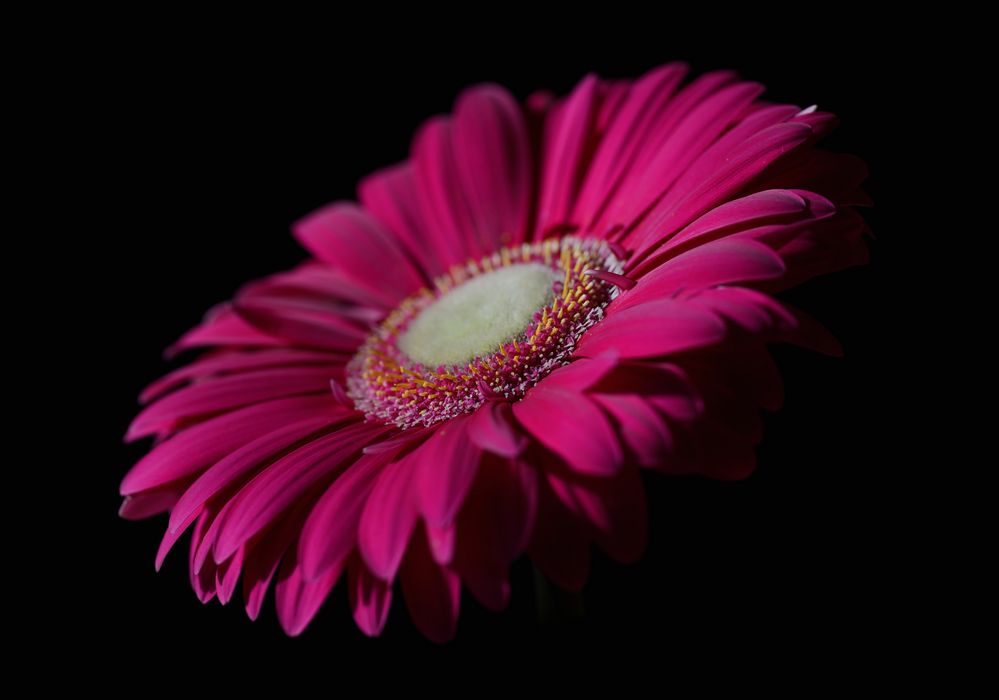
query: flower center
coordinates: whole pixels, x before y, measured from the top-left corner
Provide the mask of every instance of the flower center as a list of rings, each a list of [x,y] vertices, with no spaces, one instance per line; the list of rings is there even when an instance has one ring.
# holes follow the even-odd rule
[[[402,302],[369,337],[347,367],[347,389],[357,408],[370,416],[405,428],[432,424],[473,410],[492,397],[516,400],[553,369],[568,362],[579,336],[603,317],[603,310],[619,291],[610,281],[621,271],[621,263],[604,241],[568,237],[515,248],[504,248],[486,258],[457,267],[435,280],[434,289],[423,289]]]
[[[465,364],[479,357],[490,354],[524,331],[537,311],[554,300],[553,286],[559,275],[551,267],[538,263],[509,265],[477,276],[439,298],[417,316],[399,339],[398,348],[409,357],[422,365],[433,367]]]

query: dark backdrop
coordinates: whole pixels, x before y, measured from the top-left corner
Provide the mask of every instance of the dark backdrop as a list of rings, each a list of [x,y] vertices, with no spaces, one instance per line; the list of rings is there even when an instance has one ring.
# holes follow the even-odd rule
[[[137,652],[151,661],[184,650],[243,655],[245,665],[267,657],[293,666],[314,659],[429,649],[410,623],[399,596],[381,640],[367,640],[355,628],[340,586],[301,639],[283,637],[269,598],[257,623],[247,621],[238,596],[227,608],[199,605],[188,585],[183,543],[157,575],[152,564],[165,518],[136,523],[116,519],[118,482],[147,446],[120,444],[141,388],[171,367],[160,352],[246,280],[292,266],[304,256],[287,231],[292,221],[330,200],[351,197],[360,176],[405,158],[413,130],[427,117],[449,109],[460,88],[476,81],[499,81],[520,98],[543,86],[564,94],[588,70],[609,77],[633,77],[667,60],[687,59],[695,73],[729,67],[768,86],[767,98],[833,110],[844,122],[825,145],[864,156],[872,169],[867,188],[879,204],[868,216],[877,234],[870,266],[812,282],[784,297],[817,316],[842,340],[847,356],[836,360],[785,347],[775,349],[786,383],[786,406],[768,417],[756,474],[740,484],[647,475],[652,531],[644,560],[624,567],[595,554],[582,621],[565,627],[538,629],[530,564],[514,566],[512,605],[502,614],[488,613],[465,595],[456,642],[449,648],[529,650],[584,646],[599,648],[639,639],[652,651],[689,647],[702,654],[743,653],[765,636],[801,650],[844,634],[857,649],[877,640],[880,606],[888,593],[879,575],[891,558],[884,513],[883,477],[895,468],[885,457],[883,376],[890,325],[881,272],[894,235],[882,217],[892,206],[887,188],[887,69],[870,56],[880,33],[848,22],[804,21],[796,28],[742,33],[737,27],[695,38],[683,25],[550,27],[481,36],[471,31],[400,38],[337,24],[297,34],[224,25],[118,37],[91,49],[97,59],[88,73],[94,156],[113,176],[95,181],[101,216],[88,243],[95,266],[87,269],[103,331],[99,362],[102,410],[93,418],[90,515],[100,521],[100,537],[82,547],[94,596],[86,611],[114,631],[115,655]]]

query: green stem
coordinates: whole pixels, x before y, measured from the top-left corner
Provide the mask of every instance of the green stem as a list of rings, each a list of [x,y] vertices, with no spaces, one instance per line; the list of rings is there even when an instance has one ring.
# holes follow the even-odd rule
[[[555,627],[578,621],[583,617],[585,610],[582,592],[571,592],[557,586],[548,579],[538,568],[534,566],[534,572],[536,607],[539,625],[545,627]]]

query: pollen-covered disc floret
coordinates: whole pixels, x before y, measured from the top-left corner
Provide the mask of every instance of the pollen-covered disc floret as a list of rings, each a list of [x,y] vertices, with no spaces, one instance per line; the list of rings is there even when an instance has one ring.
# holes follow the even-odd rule
[[[565,237],[498,251],[490,256],[456,267],[434,281],[434,289],[423,289],[403,301],[370,336],[347,367],[347,390],[359,411],[403,428],[433,424],[473,410],[493,395],[516,400],[553,369],[566,363],[582,333],[602,319],[606,305],[618,294],[619,287],[608,281],[621,273],[621,262],[605,241]]]

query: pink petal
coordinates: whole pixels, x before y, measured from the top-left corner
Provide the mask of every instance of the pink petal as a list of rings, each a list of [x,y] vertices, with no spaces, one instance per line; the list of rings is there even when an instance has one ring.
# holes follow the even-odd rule
[[[342,378],[342,367],[334,365],[322,365],[311,367],[298,367],[267,369],[214,379],[187,386],[146,407],[133,421],[126,436],[126,440],[132,440],[156,433],[170,433],[181,420],[282,398],[313,393],[328,394],[330,378]]]
[[[216,567],[214,562],[208,562],[209,566],[201,567],[195,567],[194,562],[197,552],[201,545],[203,538],[211,526],[214,513],[206,510],[198,517],[193,532],[189,552],[189,580],[196,595],[201,603],[206,603],[215,597],[215,573]]]
[[[520,461],[487,457],[483,461],[476,480],[459,517],[455,547],[454,566],[471,593],[486,607],[496,610],[505,607],[511,590],[506,571],[510,563],[523,553],[534,525],[537,503],[537,472],[535,467]]]
[[[355,622],[364,634],[370,637],[379,636],[387,620],[392,600],[392,585],[370,574],[360,561],[351,564],[349,571],[349,601]]]
[[[432,559],[426,539],[420,529],[408,551],[401,570],[402,588],[404,598],[415,626],[430,640],[439,643],[450,641],[456,630],[460,599],[460,578],[452,570],[438,565]]]
[[[306,579],[313,580],[345,559],[356,546],[361,515],[371,492],[383,470],[394,456],[395,452],[386,452],[362,456],[332,483],[315,505],[302,531],[299,547],[299,556]]]
[[[120,489],[123,496],[150,489],[199,472],[257,437],[263,432],[288,424],[320,415],[343,416],[345,411],[337,406],[329,395],[288,398],[265,402],[234,411],[202,422],[157,445],[125,475]]]
[[[612,303],[615,310],[619,311],[641,303],[669,297],[679,290],[748,282],[777,278],[785,272],[785,267],[779,255],[763,244],[750,240],[723,239],[700,246],[667,261],[644,276],[635,288],[617,297]]]
[[[618,366],[619,360],[617,353],[612,350],[591,358],[578,358],[566,365],[555,370],[542,380],[542,385],[546,388],[560,389],[577,392],[584,391],[600,381]]]
[[[526,447],[528,442],[527,437],[518,431],[513,421],[511,405],[507,402],[493,401],[483,405],[474,413],[468,424],[469,437],[473,443],[483,450],[507,457],[517,457]]]
[[[663,356],[718,343],[725,336],[725,324],[712,314],[672,299],[661,299],[655,301],[639,304],[610,315],[600,323],[584,334],[577,346],[576,355],[592,357],[608,351],[615,351],[623,358]]]
[[[842,353],[839,343],[828,331],[806,314],[765,294],[750,289],[733,287],[704,290],[690,297],[686,303],[708,309],[733,323],[752,335],[775,341],[791,342],[816,351],[835,356]]]
[[[271,367],[305,365],[330,364],[331,356],[327,353],[293,349],[264,349],[255,351],[229,352],[207,356],[177,369],[151,384],[141,394],[140,401],[145,404],[190,381]]]
[[[204,504],[237,479],[267,463],[284,451],[323,428],[344,420],[345,415],[321,415],[287,425],[266,433],[229,454],[204,472],[183,495],[171,513],[170,528],[175,530]]]
[[[155,570],[159,572],[164,562],[166,557],[183,534],[196,518],[202,513],[200,509],[194,518],[190,518],[188,522],[184,523],[183,527],[179,528],[175,531],[171,531],[168,527],[160,543],[154,562]]]
[[[306,503],[300,502],[269,528],[252,540],[244,566],[243,591],[247,615],[252,621],[257,618],[267,591],[282,558],[293,544],[299,533],[306,511]]]
[[[623,455],[621,447],[609,421],[600,409],[584,394],[558,389],[551,389],[539,384],[529,391],[524,399],[514,405],[514,414],[519,422],[541,443],[563,458],[571,467],[582,473],[597,475],[609,475],[615,473],[623,464]]]
[[[658,113],[648,116],[651,120],[647,132],[642,135],[634,161],[624,173],[613,197],[609,198],[598,227],[606,228],[616,225],[630,226],[641,210],[636,208],[631,193],[644,187],[645,172],[678,127],[690,113],[711,96],[736,80],[738,76],[732,71],[715,71],[698,77],[661,105]]]
[[[554,584],[569,591],[580,591],[587,580],[590,564],[589,539],[578,517],[561,502],[552,490],[550,483],[546,480],[541,480],[538,495],[538,513],[536,523],[529,546],[529,554],[532,561],[541,573]]]
[[[336,583],[343,570],[338,567],[331,570],[315,581],[305,581],[301,569],[292,555],[282,562],[275,589],[276,608],[279,621],[286,634],[293,637],[301,634],[314,617]]]
[[[459,178],[475,227],[464,234],[479,236],[482,250],[488,253],[503,245],[518,244],[524,240],[531,186],[531,162],[526,125],[520,107],[504,88],[494,85],[485,85],[467,89],[457,100],[453,125],[454,157]]]
[[[119,516],[128,520],[139,520],[170,511],[184,492],[190,483],[189,479],[183,479],[176,482],[126,496],[119,510]]]
[[[430,439],[413,452],[411,458],[418,466],[417,486],[419,497],[420,512],[428,522],[438,527],[442,527],[452,522],[462,504],[476,474],[481,456],[481,450],[470,440],[468,425],[471,417],[461,416],[443,424]]]
[[[762,93],[764,87],[755,83],[736,83],[724,87],[697,104],[678,124],[676,128],[656,150],[653,158],[643,165],[640,178],[634,178],[633,187],[621,193],[616,202],[615,213],[622,222],[630,222],[658,200],[725,129],[739,118],[751,102]]]
[[[801,163],[775,174],[773,178],[760,184],[764,188],[794,188],[819,192],[839,206],[870,206],[872,202],[871,197],[861,190],[861,184],[867,179],[868,171],[866,163],[855,156],[816,149],[809,152],[807,156]]]
[[[267,525],[314,486],[318,480],[325,478],[339,469],[366,444],[388,429],[383,424],[359,423],[321,437],[288,454],[256,475],[229,503],[230,507],[214,545],[214,555],[217,562],[226,559],[242,544]]]
[[[638,464],[651,467],[659,463],[669,455],[672,449],[673,442],[671,433],[665,420],[652,406],[639,396],[623,394],[596,394],[593,399],[610,415],[617,426],[623,443],[629,450]]]
[[[835,207],[823,197],[803,190],[769,190],[734,200],[709,211],[657,248],[650,246],[643,260],[640,252],[628,260],[629,274],[638,278],[666,260],[696,247],[727,236],[747,236],[772,246],[795,236],[800,231],[835,214]]]
[[[446,271],[444,261],[448,250],[439,248],[440,242],[428,232],[421,208],[411,164],[407,162],[377,172],[361,180],[358,189],[359,198],[365,209],[391,231],[405,248],[412,259],[418,262],[428,281]]]
[[[357,205],[347,202],[335,202],[309,215],[295,224],[293,230],[296,237],[315,257],[326,263],[391,308],[399,301],[424,285],[424,280],[417,267],[389,232]]]
[[[440,527],[424,521],[424,527],[432,557],[437,564],[444,565],[451,564],[454,556],[456,529],[454,522]]]
[[[339,305],[328,301],[318,301],[310,297],[289,295],[273,296],[257,293],[252,288],[236,297],[234,307],[241,317],[268,334],[279,337],[297,345],[322,349],[348,356],[357,349],[369,333],[368,325],[357,319],[350,318]]]
[[[593,135],[591,130],[597,105],[599,80],[595,75],[587,75],[576,87],[557,116],[548,120],[545,127],[545,154],[542,162],[538,212],[535,239],[539,238],[550,228],[567,222],[586,164],[590,143]]]
[[[764,171],[778,158],[808,141],[813,133],[809,126],[798,123],[785,123],[772,126],[741,144],[730,152],[703,166],[704,174],[693,169],[677,182],[668,195],[663,198],[635,231],[633,239],[638,249],[661,240],[663,232],[678,230],[712,208],[726,201]]]
[[[219,601],[222,605],[226,605],[230,601],[241,574],[244,557],[244,548],[241,547],[234,555],[234,556],[219,566],[216,572],[216,588]]]
[[[419,461],[408,455],[382,471],[366,503],[361,516],[358,533],[358,547],[366,565],[373,574],[385,581],[394,580],[418,518],[416,491],[416,479]]]
[[[221,345],[270,347],[285,345],[285,341],[262,332],[251,325],[237,315],[232,309],[231,304],[224,304],[209,312],[202,324],[187,332],[166,351],[167,356],[171,357],[182,351],[196,347]]]
[[[483,250],[479,237],[468,234],[476,230],[470,207],[465,197],[458,173],[454,151],[453,123],[448,117],[435,117],[425,123],[418,132],[413,142],[412,159],[415,169],[415,184],[427,232],[433,241],[433,245],[446,267],[457,264],[462,264],[471,258],[478,258],[493,251]]]
[[[335,309],[345,317],[358,321],[377,321],[390,309],[382,299],[384,295],[373,294],[368,285],[363,284],[320,261],[310,259],[289,270],[279,272],[244,286],[239,292],[244,296],[263,296],[275,300],[283,298],[309,299]]]
[[[595,216],[600,212],[628,169],[640,152],[640,147],[657,121],[656,119],[674,94],[687,70],[687,66],[680,63],[672,63],[653,70],[634,83],[616,117],[612,120],[604,137],[598,147],[592,166],[588,171],[578,200],[575,219],[591,225]]]
[[[646,546],[648,533],[647,507],[644,489],[638,469],[629,466],[612,479],[582,482],[565,481],[563,486],[572,500],[574,508],[591,527],[594,539],[605,552],[621,563],[633,563],[639,559]],[[559,480],[556,476],[548,475],[553,484]]]

